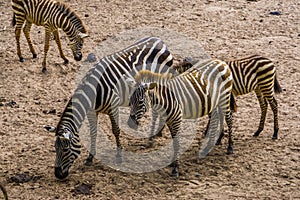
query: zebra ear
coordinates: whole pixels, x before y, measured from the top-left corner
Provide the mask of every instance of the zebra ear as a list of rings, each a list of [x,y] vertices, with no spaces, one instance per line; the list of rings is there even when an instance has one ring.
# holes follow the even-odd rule
[[[150,83],[149,89],[151,90],[155,88],[156,86],[157,88],[157,83]]]
[[[48,125],[44,125],[43,128],[45,128],[47,131],[52,132],[56,132],[56,128]]]
[[[89,35],[85,33],[79,33],[78,36],[79,34],[80,38],[83,38],[81,39],[88,37],[89,37]]]
[[[69,140],[70,140],[70,132],[69,131],[65,131],[67,132],[63,133],[63,138]]]
[[[154,89],[157,85],[158,84],[154,82],[152,83],[146,83],[145,86],[148,90],[150,90]]]

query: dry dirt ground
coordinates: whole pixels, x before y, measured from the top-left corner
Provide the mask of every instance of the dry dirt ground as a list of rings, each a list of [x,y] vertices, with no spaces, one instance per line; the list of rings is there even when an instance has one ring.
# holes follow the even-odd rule
[[[41,64],[43,55],[44,31],[42,27],[33,26],[31,33],[39,57],[33,61],[23,34],[21,44],[26,61],[22,63],[18,62],[13,28],[10,24],[12,16],[12,10],[9,0],[0,0],[0,94],[2,106],[0,108],[0,180],[5,186],[11,199],[300,199],[300,124],[299,82],[300,50],[300,2],[296,0],[275,1],[261,0],[204,0],[200,1],[192,0],[157,1],[119,0],[71,0],[67,2],[78,14],[86,24],[90,35],[84,45],[84,58],[101,42],[116,35],[122,31],[137,28],[157,27],[178,32],[199,42],[209,56],[224,59],[240,58],[252,54],[260,54],[273,60],[278,68],[279,81],[284,91],[275,97],[278,99],[280,128],[278,141],[271,140],[273,129],[273,116],[269,107],[265,129],[258,138],[251,137],[258,125],[260,112],[258,103],[253,93],[237,99],[238,112],[234,114],[234,154],[229,156],[225,154],[226,138],[222,146],[218,146],[204,159],[198,160],[198,141],[205,127],[205,123],[199,128],[197,138],[186,152],[181,157],[180,177],[176,179],[169,176],[170,171],[168,167],[149,173],[136,174],[117,171],[98,161],[92,167],[82,166],[88,150],[84,149],[81,156],[72,167],[68,178],[61,182],[54,177],[54,135],[45,131],[42,126],[46,124],[56,125],[67,101],[70,97],[74,88],[74,80],[82,62],[74,61],[68,48],[66,35],[61,31],[63,47],[71,62],[65,67],[60,57],[55,43],[52,39],[48,59],[48,74],[41,74]],[[87,186],[86,194],[79,194],[77,186]],[[130,148],[130,143],[123,138],[125,148]],[[281,15],[271,15],[272,11],[278,11]],[[109,130],[109,124],[100,123]],[[17,104],[7,105],[11,100]]]

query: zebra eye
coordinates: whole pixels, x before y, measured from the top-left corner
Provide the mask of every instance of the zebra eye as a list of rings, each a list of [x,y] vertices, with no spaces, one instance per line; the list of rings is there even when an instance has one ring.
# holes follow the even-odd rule
[[[69,149],[69,142],[63,142],[62,144],[62,148],[65,149]]]

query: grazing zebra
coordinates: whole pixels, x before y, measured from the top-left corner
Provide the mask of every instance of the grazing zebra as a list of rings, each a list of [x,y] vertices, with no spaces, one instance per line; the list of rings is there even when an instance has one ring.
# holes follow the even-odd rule
[[[178,176],[178,155],[180,147],[179,143],[180,137],[179,130],[183,119],[195,119],[216,111],[216,109],[221,109],[221,113],[225,114],[225,118],[229,131],[229,136],[227,154],[233,153],[231,133],[232,121],[230,106],[230,97],[232,86],[232,76],[229,67],[225,62],[218,60],[209,60],[202,63],[198,63],[194,65],[193,69],[188,72],[169,79],[163,75],[143,70],[136,74],[135,79],[127,78],[128,83],[132,85],[135,89],[130,98],[130,115],[128,120],[128,124],[131,128],[136,129],[142,116],[148,111],[150,106],[162,117],[166,120],[166,123],[169,128],[173,140],[174,156],[172,175]],[[223,126],[223,122],[221,122],[221,127]],[[222,121],[222,119],[216,118]]]
[[[268,104],[269,103],[273,112],[274,118],[274,131],[272,139],[277,139],[279,127],[278,122],[278,113],[277,102],[275,98],[274,93],[278,93],[282,92],[282,90],[276,76],[276,68],[272,61],[264,57],[258,55],[254,55],[245,58],[226,62],[229,66],[233,76],[233,85],[232,92],[234,96],[243,95],[255,91],[256,95],[258,99],[261,110],[261,116],[259,126],[257,130],[253,136],[257,137],[263,131],[265,122]],[[185,59],[182,63],[175,67],[178,72],[182,73],[192,67],[195,62],[190,59]]]
[[[63,53],[60,40],[59,35],[58,29],[61,28],[66,34],[70,41],[69,45],[73,53],[74,59],[79,62],[82,58],[81,50],[83,45],[83,38],[88,36],[85,26],[75,12],[70,9],[67,5],[62,2],[53,0],[12,0],[12,6],[14,14],[12,23],[14,27],[16,24],[15,33],[17,48],[17,52],[20,62],[24,62],[20,47],[20,40],[21,30],[25,21],[26,21],[23,31],[29,46],[30,50],[33,55],[33,58],[36,58],[37,56],[30,37],[30,31],[32,24],[45,27],[45,35],[44,56],[42,64],[42,71],[46,73],[46,61],[47,53],[49,49],[49,43],[52,32],[56,42],[61,56],[65,64],[69,62]]]
[[[154,72],[161,73],[167,73],[173,63],[173,59],[165,44],[159,38],[153,37],[148,37],[141,40],[129,47],[125,49],[103,58],[91,68],[83,79],[81,83],[77,88],[69,101],[56,128],[50,127],[44,127],[51,131],[56,131],[56,140],[55,145],[56,151],[55,172],[55,176],[60,179],[65,178],[68,174],[69,168],[80,153],[80,141],[78,131],[82,123],[86,116],[90,125],[91,144],[89,157],[86,160],[86,164],[91,164],[96,151],[97,121],[99,112],[109,115],[112,126],[112,131],[115,137],[117,146],[117,162],[121,162],[121,152],[122,148],[119,138],[120,131],[119,124],[119,106],[129,106],[129,99],[130,89],[124,77],[124,73],[130,76],[130,73],[135,73],[141,70],[147,69]]]

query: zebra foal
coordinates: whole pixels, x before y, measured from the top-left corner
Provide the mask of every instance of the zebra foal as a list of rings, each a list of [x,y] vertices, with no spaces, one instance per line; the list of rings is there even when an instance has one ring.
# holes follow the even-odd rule
[[[232,76],[229,68],[227,64],[219,60],[210,60],[203,63],[199,63],[195,64],[192,70],[172,78],[167,78],[163,75],[146,71],[141,71],[132,79],[127,77],[127,80],[135,89],[130,98],[130,115],[128,119],[128,124],[131,128],[136,129],[143,115],[148,111],[150,106],[161,116],[159,117],[164,119],[172,135],[174,152],[172,175],[178,176],[178,163],[180,144],[179,145],[180,135],[179,131],[183,119],[195,119],[206,115],[210,113],[219,114],[221,118],[213,118],[211,123],[215,124],[215,121],[221,121],[221,127],[223,127],[223,115],[225,115],[225,119],[228,126],[229,134],[227,153],[229,154],[233,153],[233,142],[231,137],[232,129],[232,119],[230,107],[230,97],[232,86]],[[212,134],[219,134],[216,131]],[[220,113],[216,111],[220,108]]]
[[[259,55],[253,55],[244,58],[230,61],[226,61],[232,73],[233,77],[233,85],[232,92],[235,97],[237,96],[246,94],[255,91],[260,106],[261,114],[259,126],[257,130],[253,136],[256,137],[263,131],[267,112],[268,104],[270,104],[274,117],[274,130],[273,134],[272,139],[277,139],[279,127],[278,122],[278,107],[276,99],[274,93],[281,93],[282,89],[277,79],[276,68],[273,62],[267,58]],[[178,65],[174,67],[179,73],[183,73],[191,68],[195,62],[198,62],[186,57],[183,62]],[[232,98],[233,102],[235,100]]]
[[[119,137],[120,133],[119,122],[119,107],[125,107],[129,106],[129,96],[131,90],[124,78],[124,74],[137,73],[141,70],[148,70],[159,73],[167,73],[171,67],[173,59],[165,44],[159,38],[153,37],[147,37],[139,41],[125,49],[103,58],[88,71],[86,75],[82,80],[80,85],[75,90],[66,107],[56,128],[50,127],[44,127],[50,131],[56,131],[56,137],[55,146],[56,150],[55,171],[55,176],[60,179],[67,177],[71,166],[80,153],[81,149],[80,140],[78,131],[87,116],[90,126],[91,143],[89,156],[86,160],[86,164],[91,164],[96,153],[97,122],[99,113],[103,113],[109,115],[112,127],[112,131],[115,137],[117,148],[116,162],[122,162],[122,147]]]
[[[49,45],[51,34],[53,34],[59,50],[61,57],[66,65],[69,61],[65,56],[62,50],[58,29],[62,29],[66,34],[70,41],[69,45],[73,53],[74,59],[79,62],[82,58],[81,50],[83,46],[83,38],[87,37],[88,35],[87,31],[84,24],[75,12],[62,2],[53,0],[12,0],[13,16],[12,24],[17,27],[15,29],[15,33],[17,48],[17,53],[20,62],[25,62],[21,52],[20,43],[21,30],[25,21],[25,25],[23,29],[24,34],[29,46],[31,52],[34,58],[37,58],[37,54],[33,46],[30,36],[30,31],[32,24],[36,24],[38,26],[45,26],[45,33],[44,56],[42,64],[42,72],[46,72],[46,59],[49,48]]]

